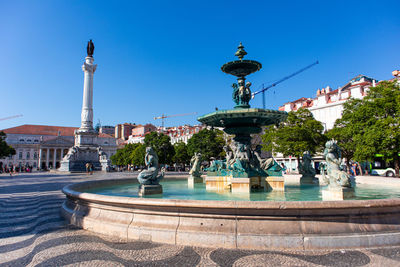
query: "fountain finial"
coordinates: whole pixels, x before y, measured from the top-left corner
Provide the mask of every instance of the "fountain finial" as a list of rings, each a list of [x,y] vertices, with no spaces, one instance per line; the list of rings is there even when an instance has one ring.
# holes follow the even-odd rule
[[[243,47],[242,43],[241,41],[238,47],[238,50],[236,51],[235,56],[236,56],[242,61],[244,56],[248,54],[247,53],[244,49],[244,45]]]

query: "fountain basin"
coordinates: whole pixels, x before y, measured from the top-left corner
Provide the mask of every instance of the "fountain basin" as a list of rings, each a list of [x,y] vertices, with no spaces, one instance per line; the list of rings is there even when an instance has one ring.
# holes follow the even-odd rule
[[[314,249],[368,247],[400,244],[400,199],[355,200],[322,202],[316,201],[216,201],[121,197],[96,194],[84,192],[97,187],[133,184],[137,179],[122,179],[118,180],[90,181],[66,186],[63,190],[67,197],[62,207],[62,215],[72,224],[91,231],[117,237],[123,240],[142,240],[180,245],[250,249]]]
[[[283,120],[287,117],[287,113],[283,111],[279,111],[266,109],[254,108],[245,108],[241,109],[219,110],[202,116],[198,118],[198,121],[209,126],[218,127],[225,127],[224,131],[229,134],[244,133],[248,134],[257,133],[261,131],[261,126],[270,125],[278,123]]]

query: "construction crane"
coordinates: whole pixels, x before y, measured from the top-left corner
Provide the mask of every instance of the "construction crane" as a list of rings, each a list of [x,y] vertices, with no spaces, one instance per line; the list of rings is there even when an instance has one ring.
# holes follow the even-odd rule
[[[257,94],[262,93],[263,107],[265,110],[265,92],[269,89],[276,86],[277,85],[282,82],[289,79],[298,74],[314,66],[315,65],[319,64],[319,61],[317,61],[313,63],[283,78],[268,86],[264,87],[264,84],[262,84],[262,89],[253,93],[252,96],[253,99]]]
[[[18,115],[16,115],[3,118],[0,118],[0,121],[11,119],[19,117],[22,117],[24,115],[20,114]]]
[[[162,131],[164,128],[164,119],[167,118],[182,116],[194,115],[198,113],[197,112],[193,112],[191,113],[180,114],[170,115],[166,115],[162,114],[162,116],[156,117],[154,117],[154,120],[161,119],[162,121]]]

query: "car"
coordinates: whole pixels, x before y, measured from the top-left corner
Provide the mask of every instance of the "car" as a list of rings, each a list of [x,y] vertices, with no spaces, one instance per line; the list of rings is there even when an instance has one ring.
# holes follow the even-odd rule
[[[371,175],[383,176],[390,177],[394,177],[395,175],[395,170],[392,168],[387,168],[383,169],[372,169],[371,171]]]

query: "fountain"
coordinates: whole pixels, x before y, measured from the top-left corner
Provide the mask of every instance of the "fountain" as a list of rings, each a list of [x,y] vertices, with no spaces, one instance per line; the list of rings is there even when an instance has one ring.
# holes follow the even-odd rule
[[[198,119],[211,126],[223,127],[225,132],[234,135],[234,143],[224,148],[228,157],[222,161],[214,161],[207,172],[206,185],[194,182],[201,179],[199,168],[200,154],[194,155],[191,173],[193,185],[188,187],[187,177],[166,177],[161,180],[162,188],[158,183],[164,175],[159,173],[156,157],[151,158],[152,152],[148,151],[147,169],[135,179],[116,179],[109,174],[111,179],[99,181],[90,181],[69,185],[63,188],[63,192],[67,197],[61,208],[62,216],[70,223],[87,230],[119,238],[121,241],[140,240],[180,245],[249,249],[317,249],[371,247],[387,245],[400,245],[400,180],[392,178],[365,179],[371,185],[364,185],[362,179],[353,187],[348,176],[339,170],[340,150],[333,140],[326,144],[327,175],[322,178],[329,185],[325,187],[315,186],[312,170],[307,170],[307,161],[303,162],[303,177],[314,185],[284,186],[284,191],[279,191],[283,186],[284,177],[279,177],[279,169],[273,160],[260,158],[260,146],[250,150],[250,134],[259,132],[262,126],[279,122],[286,117],[285,113],[270,110],[250,108],[250,83],[245,84],[245,77],[261,68],[261,64],[255,61],[243,60],[244,48],[240,45],[237,54],[240,59],[223,65],[222,70],[238,77],[238,84],[233,86],[233,96],[236,106],[233,110],[217,111],[203,116]],[[389,189],[381,189],[382,179],[389,185]],[[322,201],[325,197],[334,201]],[[265,190],[251,190],[257,187]],[[138,181],[142,185],[138,191]]]
[[[222,162],[214,161],[208,169],[206,180],[206,185],[208,190],[229,190],[235,193],[249,193],[254,189],[267,189],[284,190],[284,183],[281,173],[276,177],[267,174],[267,170],[263,161],[259,155],[261,151],[251,149],[251,134],[257,134],[261,132],[261,127],[279,123],[287,117],[287,112],[281,111],[255,108],[251,108],[249,103],[251,99],[251,95],[250,82],[245,83],[246,76],[260,70],[262,67],[261,63],[253,60],[244,60],[243,57],[247,54],[241,42],[235,55],[240,59],[225,64],[220,68],[224,72],[236,76],[238,82],[232,85],[233,89],[232,98],[236,105],[234,109],[226,110],[218,110],[212,113],[199,117],[198,120],[204,124],[214,127],[221,127],[228,134],[234,135],[233,141],[229,146],[225,147],[227,158]],[[268,168],[272,167],[269,163]]]

